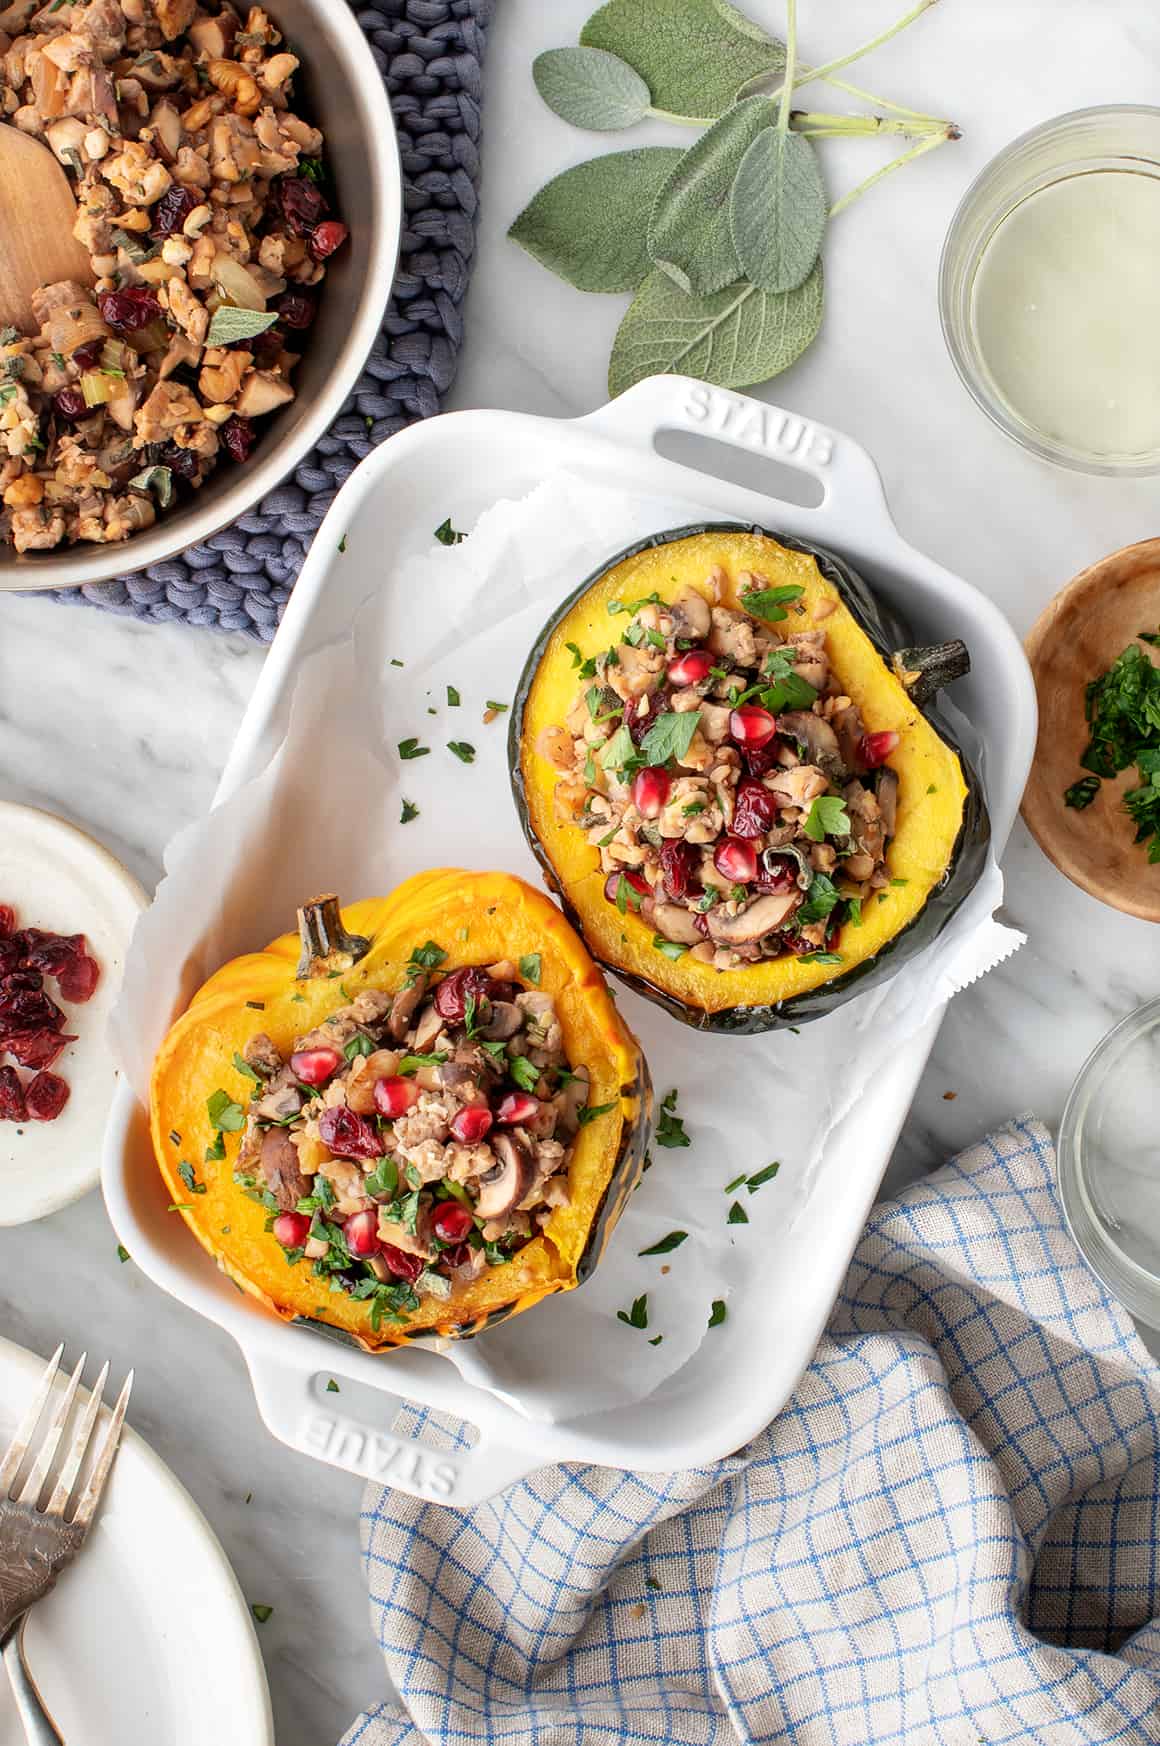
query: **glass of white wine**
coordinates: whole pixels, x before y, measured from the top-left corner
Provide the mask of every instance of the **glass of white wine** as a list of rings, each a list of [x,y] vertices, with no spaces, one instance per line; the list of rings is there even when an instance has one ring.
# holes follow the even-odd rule
[[[1160,472],[1160,109],[1137,105],[1085,109],[1051,120],[1018,138],[990,163],[967,191],[951,223],[940,263],[939,301],[944,336],[956,368],[975,400],[1004,432],[1046,460],[1101,474]]]

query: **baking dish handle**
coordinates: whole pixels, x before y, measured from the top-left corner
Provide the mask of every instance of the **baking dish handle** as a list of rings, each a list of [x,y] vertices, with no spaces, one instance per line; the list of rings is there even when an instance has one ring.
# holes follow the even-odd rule
[[[816,506],[799,506],[801,513],[850,521],[855,516],[862,528],[872,519],[895,533],[878,469],[867,451],[847,436],[779,406],[678,375],[656,375],[644,379],[578,423],[613,440],[653,454],[657,435],[666,430],[682,431],[752,453],[767,454],[772,461],[812,475],[822,487],[822,502]]]
[[[363,1413],[349,1392],[344,1397],[343,1378],[355,1385],[367,1379],[358,1374],[360,1359],[351,1364],[342,1348],[336,1346],[333,1361],[320,1367],[314,1354],[299,1364],[249,1349],[244,1351],[259,1412],[268,1430],[281,1442],[302,1454],[425,1501],[465,1508],[481,1502],[544,1465],[544,1460],[529,1450],[511,1448],[482,1427],[474,1444],[447,1449],[393,1427],[401,1409],[411,1409],[421,1430],[426,1409],[400,1395],[383,1391],[379,1378],[372,1382],[383,1415]]]

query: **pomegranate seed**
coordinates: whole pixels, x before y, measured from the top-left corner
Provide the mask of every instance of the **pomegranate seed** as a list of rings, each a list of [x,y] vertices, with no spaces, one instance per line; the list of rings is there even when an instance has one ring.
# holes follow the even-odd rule
[[[760,749],[768,744],[777,732],[776,718],[768,711],[756,706],[744,705],[731,712],[729,724],[730,735],[736,744],[743,747]]]
[[[671,778],[662,767],[650,767],[639,771],[633,780],[631,788],[631,800],[643,818],[651,820],[658,817],[666,804],[672,787]]]
[[[86,954],[69,961],[58,974],[59,992],[64,999],[77,1004],[88,1001],[96,989],[100,976],[100,968],[96,960]]]
[[[739,783],[735,797],[732,831],[735,836],[750,839],[760,836],[772,825],[779,811],[779,800],[759,781],[752,778],[745,778]]]
[[[346,1219],[343,1228],[345,1239],[352,1256],[361,1259],[378,1254],[382,1248],[378,1233],[378,1209],[371,1208],[353,1215]]]
[[[336,220],[326,220],[317,225],[309,240],[309,250],[316,260],[326,259],[335,253],[345,241],[349,233],[346,225]]]
[[[463,1241],[473,1227],[474,1222],[471,1212],[458,1201],[453,1200],[438,1204],[432,1216],[432,1227],[440,1241],[451,1244],[457,1244]]]
[[[372,1095],[376,1110],[383,1116],[392,1119],[403,1115],[417,1104],[420,1089],[413,1079],[396,1076],[379,1078],[374,1085]]]
[[[319,1120],[319,1132],[321,1140],[333,1154],[350,1158],[377,1159],[382,1155],[383,1147],[379,1136],[372,1122],[341,1106],[324,1110]]]
[[[326,208],[325,198],[316,184],[304,178],[284,177],[274,184],[287,226],[296,237],[308,236],[319,222]]]
[[[286,1249],[300,1248],[306,1243],[310,1229],[310,1219],[304,1214],[297,1212],[284,1212],[275,1217],[271,1228],[275,1239]]]
[[[22,1066],[36,1070],[51,1067],[65,1046],[77,1040],[76,1036],[42,1027],[35,1029],[14,1032],[4,1036],[0,1034],[0,1054],[5,1050]]]
[[[499,1123],[510,1126],[524,1124],[535,1118],[541,1107],[539,1100],[529,1094],[518,1091],[507,1094],[500,1103],[496,1112],[496,1118]]]
[[[52,1072],[40,1071],[24,1089],[24,1096],[29,1116],[38,1121],[52,1121],[60,1115],[68,1101],[71,1089],[64,1080]]]
[[[668,667],[668,679],[675,686],[681,688],[698,685],[704,682],[715,664],[715,658],[707,649],[690,649],[681,655]]]
[[[0,1070],[0,1120],[25,1121],[28,1115],[22,1084],[14,1067],[4,1065]]]
[[[277,299],[273,306],[278,314],[280,323],[287,328],[298,331],[309,329],[315,320],[317,312],[316,300],[300,290],[288,290]]]
[[[630,737],[635,745],[639,746],[659,715],[665,712],[666,704],[666,695],[662,686],[647,694],[646,708],[642,713],[630,712],[627,721]]]
[[[381,1251],[384,1261],[395,1275],[411,1283],[415,1281],[427,1263],[422,1257],[408,1253],[390,1244],[382,1244]]]
[[[199,197],[189,188],[173,181],[154,207],[151,233],[154,238],[165,238],[182,227],[186,219],[199,203]]]
[[[221,428],[221,439],[231,457],[237,462],[242,463],[248,459],[256,441],[256,434],[249,418],[235,414]]]
[[[604,896],[610,903],[617,903],[621,889],[620,882],[623,879],[630,890],[641,897],[649,895],[650,887],[643,875],[632,870],[624,869],[614,871],[607,876],[604,886]],[[631,899],[626,897],[626,906],[630,905],[634,909],[640,906],[631,903]]]
[[[75,421],[86,417],[91,410],[86,403],[83,392],[78,387],[66,386],[58,391],[54,397],[53,405],[57,416],[70,421]]]
[[[682,840],[665,840],[660,852],[660,861],[664,890],[671,899],[678,901],[700,888],[697,878],[700,865],[699,853],[694,846]]]
[[[451,1023],[462,1023],[466,1016],[466,1004],[469,997],[475,999],[477,1010],[480,1001],[491,996],[492,980],[482,968],[468,967],[451,972],[437,987],[434,994],[434,1006],[441,1017]]]
[[[736,884],[748,884],[755,879],[757,871],[757,854],[752,842],[736,838],[726,838],[718,844],[714,857],[714,868],[725,878]]]
[[[107,292],[98,296],[98,304],[102,318],[114,332],[128,333],[139,330],[153,321],[162,319],[162,309],[154,293],[144,287],[129,287],[122,290]]]
[[[324,1084],[340,1066],[343,1058],[339,1051],[329,1046],[320,1046],[294,1052],[290,1058],[290,1066],[297,1079],[304,1084],[315,1086]]]
[[[859,755],[865,768],[874,769],[881,765],[897,747],[900,742],[900,735],[892,730],[863,734],[859,744]]]
[[[6,938],[14,932],[16,919],[14,909],[8,905],[0,904],[0,938]]]
[[[487,1134],[493,1123],[493,1118],[489,1109],[483,1105],[471,1105],[460,1109],[450,1123],[450,1131],[452,1136],[461,1143],[468,1145],[478,1144]]]

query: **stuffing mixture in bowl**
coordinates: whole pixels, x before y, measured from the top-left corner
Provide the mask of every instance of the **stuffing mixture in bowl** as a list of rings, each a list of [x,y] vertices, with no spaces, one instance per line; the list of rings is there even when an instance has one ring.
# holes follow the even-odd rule
[[[46,283],[33,297],[37,332],[0,331],[0,540],[25,553],[80,541],[116,542],[149,525],[182,494],[201,485],[224,457],[244,463],[256,440],[255,421],[294,398],[292,375],[313,319],[325,262],[347,238],[325,192],[321,133],[297,112],[293,84],[299,63],[263,10],[202,12],[192,0],[54,0],[40,7],[18,0],[0,13],[0,121],[44,140],[73,180],[78,209],[75,234],[89,254],[96,284]]]
[[[552,996],[522,985],[516,964],[504,960],[491,966],[460,968],[435,981],[422,967],[395,993],[367,989],[296,1041],[286,1060],[264,1032],[252,1036],[244,1051],[245,1068],[254,1083],[236,1168],[237,1184],[268,1209],[270,1230],[292,1265],[308,1266],[335,1289],[373,1300],[373,1315],[382,1316],[386,1284],[392,1316],[401,1320],[422,1296],[448,1297],[453,1287],[507,1261],[548,1222],[553,1208],[569,1203],[568,1167],[587,1104],[590,1081],[586,1066],[568,1063]],[[411,955],[413,964],[442,953],[430,945]],[[223,1091],[216,1094],[242,1126],[242,1114]],[[210,1116],[226,1126],[222,1107]]]
[[[689,586],[670,604],[657,597],[609,606],[628,621],[617,643],[585,661],[576,650],[578,689],[567,721],[543,729],[537,749],[557,767],[556,809],[598,848],[607,902],[638,913],[654,928],[656,949],[728,970],[790,953],[823,957],[831,950],[843,925],[860,921],[861,903],[888,884],[887,849],[897,821],[898,777],[885,761],[900,743],[897,732],[869,732],[856,703],[842,692],[828,658],[825,624],[793,629],[792,603],[803,591],[795,584],[771,589],[763,576],[744,571],[738,580],[751,612],[716,604],[724,574],[709,576],[707,595]],[[769,621],[785,621],[783,638]]]

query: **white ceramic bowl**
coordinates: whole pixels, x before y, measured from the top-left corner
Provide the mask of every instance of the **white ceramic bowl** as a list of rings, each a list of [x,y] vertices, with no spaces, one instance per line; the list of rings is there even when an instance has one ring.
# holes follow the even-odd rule
[[[0,591],[80,586],[144,568],[176,555],[232,523],[294,469],[335,419],[356,381],[380,327],[394,275],[401,229],[401,179],[393,120],[384,85],[363,32],[344,0],[272,0],[270,15],[302,58],[297,82],[305,112],[323,129],[339,214],[350,228],[350,240],[328,269],[316,319],[295,377],[296,399],[261,425],[252,459],[241,465],[223,462],[200,491],[151,528],[116,546],[80,544],[46,553],[15,554],[0,546]]]

